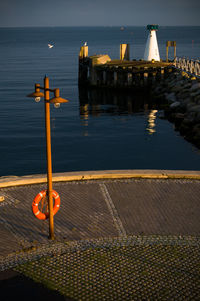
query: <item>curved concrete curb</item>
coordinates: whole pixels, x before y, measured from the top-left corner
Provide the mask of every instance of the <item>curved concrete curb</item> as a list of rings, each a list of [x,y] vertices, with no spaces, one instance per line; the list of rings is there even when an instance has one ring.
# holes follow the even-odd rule
[[[195,171],[173,170],[105,170],[101,171],[91,171],[56,173],[53,174],[53,182],[61,182],[90,180],[107,179],[124,179],[133,178],[166,179],[193,179],[200,180],[200,171]],[[46,175],[29,175],[27,176],[8,176],[0,177],[0,188],[15,186],[27,185],[45,183],[48,181]]]

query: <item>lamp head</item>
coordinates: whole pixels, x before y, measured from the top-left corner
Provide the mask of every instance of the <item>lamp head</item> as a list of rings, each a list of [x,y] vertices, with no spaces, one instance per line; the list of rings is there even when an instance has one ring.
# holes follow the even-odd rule
[[[50,103],[55,104],[53,105],[57,108],[60,107],[61,102],[62,103],[66,103],[70,101],[66,99],[60,97],[59,93],[59,89],[55,89],[54,92],[54,97],[49,100]]]
[[[31,97],[35,98],[35,101],[38,102],[39,102],[41,97],[44,97],[44,93],[40,92],[40,84],[35,84],[35,92],[32,93],[27,95],[27,97]]]

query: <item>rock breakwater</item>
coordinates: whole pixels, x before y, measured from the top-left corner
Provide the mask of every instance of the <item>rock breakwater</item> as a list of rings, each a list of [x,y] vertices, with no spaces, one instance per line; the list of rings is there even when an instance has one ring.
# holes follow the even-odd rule
[[[160,81],[155,83],[152,91],[156,98],[164,99],[167,101],[167,105],[165,109],[165,116],[169,121],[174,123],[175,127],[185,139],[200,148],[200,79],[187,73],[183,71],[178,70],[174,68],[171,73],[169,73]]]

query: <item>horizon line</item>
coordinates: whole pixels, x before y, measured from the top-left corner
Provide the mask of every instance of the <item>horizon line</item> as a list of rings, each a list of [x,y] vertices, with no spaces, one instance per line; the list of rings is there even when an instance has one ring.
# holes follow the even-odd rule
[[[121,27],[125,28],[132,27],[145,27],[148,25],[42,25],[38,26],[32,25],[25,25],[23,26],[0,26],[1,30],[3,28],[53,28],[76,27],[92,27],[112,27],[121,28]],[[160,25],[158,24],[159,27],[200,27],[200,25]]]

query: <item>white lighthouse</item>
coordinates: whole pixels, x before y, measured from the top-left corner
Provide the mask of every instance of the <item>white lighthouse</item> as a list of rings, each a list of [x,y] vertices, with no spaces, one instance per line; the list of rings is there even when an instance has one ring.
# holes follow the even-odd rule
[[[149,30],[149,33],[146,45],[144,56],[144,60],[147,61],[155,60],[156,61],[160,61],[160,58],[158,46],[156,34],[156,32],[158,29],[158,25],[147,25],[147,29]]]

